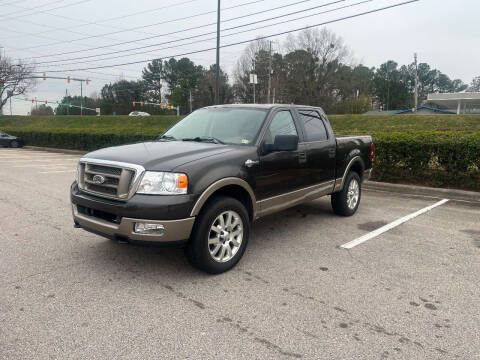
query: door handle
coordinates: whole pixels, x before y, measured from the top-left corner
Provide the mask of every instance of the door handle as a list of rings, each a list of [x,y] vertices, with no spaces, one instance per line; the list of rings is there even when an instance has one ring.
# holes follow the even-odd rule
[[[298,155],[299,159],[299,163],[306,163],[307,159],[307,157],[306,152],[299,152]]]
[[[245,166],[249,168],[255,165],[259,164],[259,161],[254,161],[250,159],[249,159],[245,161]]]

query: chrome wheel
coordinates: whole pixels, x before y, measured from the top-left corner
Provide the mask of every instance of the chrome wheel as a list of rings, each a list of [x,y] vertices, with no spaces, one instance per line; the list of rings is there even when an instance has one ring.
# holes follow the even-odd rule
[[[354,178],[350,181],[348,188],[347,197],[347,205],[349,209],[353,210],[356,206],[358,202],[359,198],[360,190],[358,181]]]
[[[209,252],[213,259],[218,262],[227,262],[233,258],[240,248],[242,242],[244,229],[243,226],[243,222],[239,214],[234,211],[230,210],[222,213],[214,220],[210,228],[208,239],[208,246]]]

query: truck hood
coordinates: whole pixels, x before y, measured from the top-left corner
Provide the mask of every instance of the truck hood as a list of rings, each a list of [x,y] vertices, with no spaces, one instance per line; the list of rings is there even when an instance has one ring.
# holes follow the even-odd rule
[[[114,161],[135,164],[143,166],[146,170],[171,171],[175,168],[184,164],[212,156],[232,151],[236,148],[233,146],[209,143],[174,141],[154,141],[106,148],[88,153],[82,158]]]

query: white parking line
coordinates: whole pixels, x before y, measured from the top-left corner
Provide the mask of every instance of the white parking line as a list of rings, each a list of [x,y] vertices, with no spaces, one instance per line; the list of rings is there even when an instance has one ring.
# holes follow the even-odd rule
[[[350,249],[384,233],[412,219],[433,209],[444,204],[450,200],[448,199],[444,199],[432,205],[394,221],[380,228],[358,238],[354,240],[340,246],[342,248],[346,249]]]

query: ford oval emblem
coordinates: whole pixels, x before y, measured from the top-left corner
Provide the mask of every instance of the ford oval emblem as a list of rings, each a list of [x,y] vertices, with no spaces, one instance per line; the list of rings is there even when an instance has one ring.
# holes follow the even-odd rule
[[[98,175],[94,175],[92,179],[93,183],[98,184],[103,184],[105,181],[106,180],[104,176],[100,175],[96,174]]]

